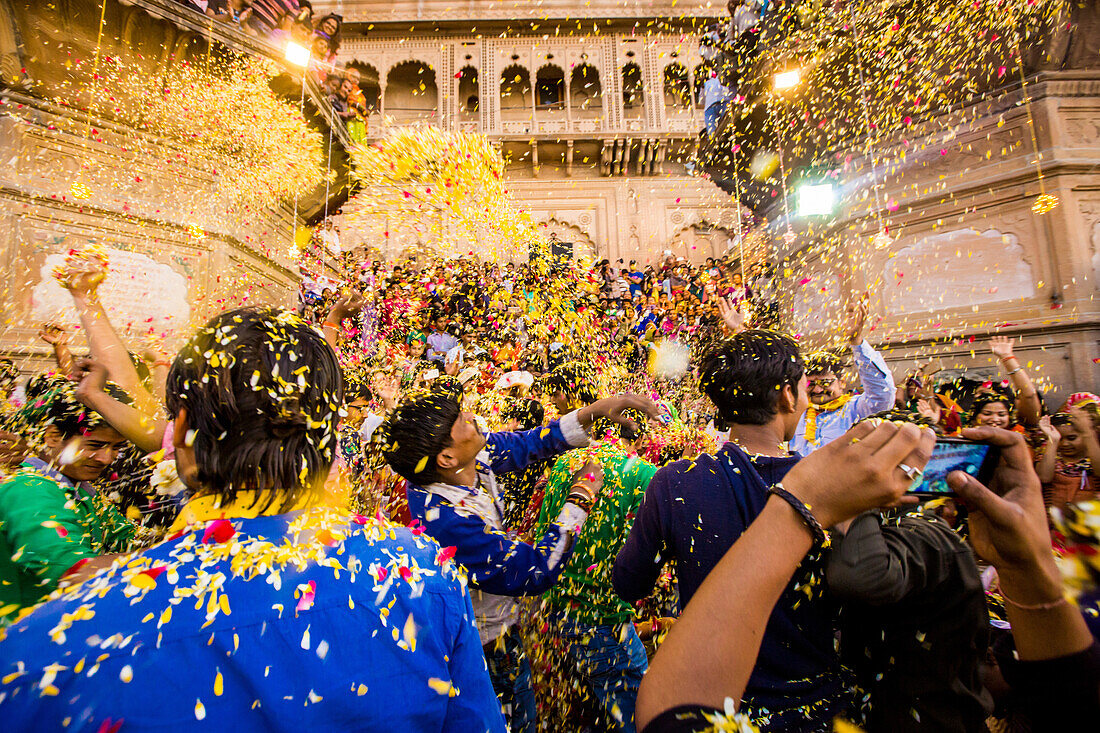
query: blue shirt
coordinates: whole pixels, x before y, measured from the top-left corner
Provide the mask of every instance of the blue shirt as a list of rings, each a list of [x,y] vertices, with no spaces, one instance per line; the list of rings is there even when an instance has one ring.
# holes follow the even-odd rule
[[[880,354],[864,340],[859,346],[851,345],[851,351],[864,391],[856,395],[839,409],[819,412],[816,417],[816,429],[813,443],[806,439],[806,414],[801,417],[794,437],[790,442],[790,448],[804,457],[825,444],[839,437],[860,420],[878,412],[893,409],[896,397],[896,389],[891,371]]]
[[[0,647],[0,716],[5,730],[106,730],[123,721],[122,730],[270,730],[505,731],[473,620],[471,602],[453,562],[439,559],[440,547],[429,538],[375,519],[354,518],[327,508],[282,515],[209,522],[134,556],[50,601],[8,629]]]

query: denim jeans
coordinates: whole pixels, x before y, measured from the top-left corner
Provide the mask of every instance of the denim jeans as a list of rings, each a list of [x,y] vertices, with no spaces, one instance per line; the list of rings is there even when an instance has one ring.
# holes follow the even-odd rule
[[[728,101],[720,101],[712,104],[704,110],[704,122],[709,136],[714,134],[721,119],[725,113]]]
[[[491,683],[501,705],[510,733],[536,733],[536,699],[531,684],[531,668],[523,648],[521,636],[515,627],[510,627],[501,638],[484,646]]]
[[[589,694],[598,704],[611,730],[627,733],[635,733],[634,714],[639,686],[648,666],[644,647],[632,624],[594,626],[558,616],[551,627],[567,644],[567,653],[573,669]]]

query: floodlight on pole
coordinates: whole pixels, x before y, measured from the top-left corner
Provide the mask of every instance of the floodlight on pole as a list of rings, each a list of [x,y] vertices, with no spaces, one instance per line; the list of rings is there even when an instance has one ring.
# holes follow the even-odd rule
[[[778,73],[774,75],[773,84],[776,91],[785,91],[797,87],[801,80],[801,70],[797,67],[786,71]]]
[[[304,68],[309,65],[310,57],[310,51],[311,50],[291,40],[286,46],[285,55],[286,60],[295,65]]]
[[[833,184],[825,182],[821,183],[803,183],[798,190],[798,208],[800,216],[826,216],[832,214],[835,206],[835,193]]]

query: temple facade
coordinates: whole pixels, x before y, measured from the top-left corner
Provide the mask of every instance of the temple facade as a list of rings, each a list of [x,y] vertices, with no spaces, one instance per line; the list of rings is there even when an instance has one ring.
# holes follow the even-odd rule
[[[669,253],[697,262],[724,255],[737,240],[737,209],[729,196],[700,174],[695,159],[698,138],[703,126],[703,82],[696,30],[725,12],[725,7],[706,3],[541,3],[526,10],[512,2],[330,3],[314,5],[343,14],[346,24],[339,61],[360,71],[371,114],[368,126],[370,138],[382,137],[391,126],[421,124],[486,135],[505,156],[510,193],[554,239],[580,256],[653,262]],[[344,244],[380,249],[387,256],[410,254],[433,244],[418,231],[401,231],[399,217],[379,219],[374,227],[344,226]]]

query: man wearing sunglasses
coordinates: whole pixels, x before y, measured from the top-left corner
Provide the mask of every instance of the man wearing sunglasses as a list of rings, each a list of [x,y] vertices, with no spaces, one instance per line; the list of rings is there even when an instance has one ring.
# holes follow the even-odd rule
[[[842,435],[861,419],[892,407],[895,399],[895,386],[891,371],[879,353],[863,338],[868,310],[866,293],[853,302],[848,305],[845,326],[852,357],[864,391],[856,394],[849,393],[844,374],[845,366],[840,356],[828,353],[817,354],[807,360],[807,386],[810,404],[800,421],[789,448],[804,456]]]

